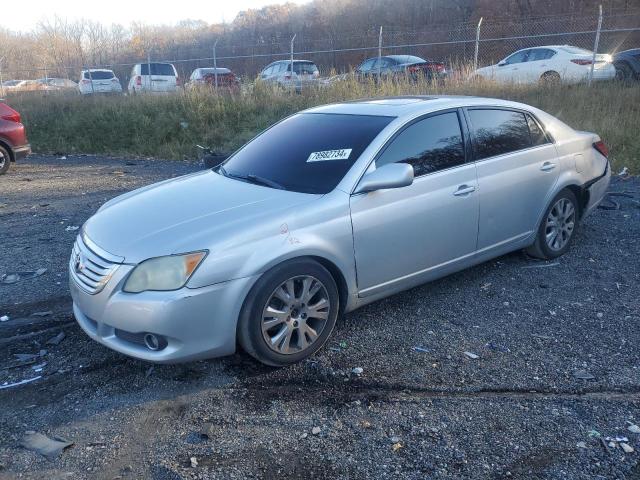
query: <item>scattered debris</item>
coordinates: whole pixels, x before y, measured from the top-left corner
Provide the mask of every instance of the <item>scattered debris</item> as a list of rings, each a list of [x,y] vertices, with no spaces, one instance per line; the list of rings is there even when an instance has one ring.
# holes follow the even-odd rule
[[[34,451],[50,459],[59,455],[62,451],[75,444],[59,437],[52,439],[40,433],[34,432],[29,432],[25,434],[20,442],[21,447]]]
[[[198,462],[196,458],[197,457],[190,457],[190,464],[192,468],[196,468],[198,466]]]
[[[620,443],[620,447],[622,448],[625,453],[632,453],[634,452],[634,448],[628,444],[626,443]]]
[[[545,263],[540,262],[535,264],[522,266],[521,268],[524,269],[543,268],[559,266],[560,264],[559,262]]]
[[[40,312],[35,312],[30,315],[33,317],[43,317],[52,315],[54,313],[51,311],[38,311]]]
[[[573,376],[577,379],[589,381],[587,380],[595,380],[595,376],[592,375],[592,374],[585,370],[578,370],[573,373]]]
[[[621,436],[617,436],[615,437],[605,437],[604,440],[608,442],[613,442],[617,443],[624,442],[628,442],[628,438],[626,437]]]
[[[47,362],[43,362],[43,363],[36,365],[32,366],[32,369],[37,373],[41,372],[43,369],[47,364]]]
[[[67,160],[67,156],[64,155],[60,157],[59,156],[58,160]]]
[[[79,226],[72,226],[70,225],[65,228],[65,231],[75,231],[79,229]]]
[[[618,174],[618,176],[624,176],[628,174],[628,168],[625,166]]]
[[[629,423],[629,426],[627,428],[628,431],[635,434],[640,434],[640,426],[639,426],[635,424],[631,424],[631,422],[627,422]]]
[[[5,284],[13,284],[19,281],[24,278],[34,278],[42,275],[48,270],[45,268],[41,268],[35,271],[21,272],[16,272],[7,274],[3,274],[0,278],[0,283]]]
[[[352,369],[352,373],[359,376],[360,375],[363,373],[363,368],[359,367],[356,367]]]
[[[582,449],[586,449],[587,447],[586,443],[583,441],[576,443],[576,447]]]
[[[314,426],[316,427],[313,427],[311,432],[313,435],[317,435],[321,432],[321,428],[318,426]]]
[[[596,430],[593,429],[589,431],[588,434],[589,437],[599,437],[602,435]]]
[[[510,349],[508,347],[493,343],[494,342],[489,342],[485,344],[485,348],[487,348],[491,350],[499,351],[505,353],[510,353]]]
[[[429,351],[430,350],[424,347],[418,346],[414,346],[413,349],[414,351],[422,353],[428,353]]]
[[[5,315],[4,315],[0,317],[0,322],[5,322],[9,320],[9,316]]]
[[[154,369],[154,366],[152,365],[146,370],[145,374],[145,378],[149,378],[149,376],[153,373]]]
[[[482,290],[488,290],[489,288],[492,284],[493,283],[487,283],[483,284],[480,288]]]
[[[390,439],[391,443],[399,443],[401,440],[401,438],[397,436],[392,436]]]
[[[10,384],[9,384],[5,382],[4,384],[0,385],[0,390],[3,389],[14,387],[32,382],[42,378],[42,376],[40,375],[35,377],[18,382]]]
[[[6,284],[12,284],[18,282],[20,279],[20,275],[14,273],[12,274],[6,274],[1,277],[0,282]]]
[[[474,353],[469,351],[465,351],[464,354],[465,355],[469,358],[474,360],[479,358],[479,355],[478,355]]]
[[[399,443],[394,443],[392,446],[392,451],[395,452],[399,451],[400,449],[404,448],[404,445],[402,443],[398,442]]]
[[[39,356],[41,356],[37,354],[25,353],[19,353],[17,354],[13,354],[13,356],[17,358],[18,361],[24,362],[34,360]]]
[[[46,344],[57,345],[61,343],[64,339],[66,336],[64,332],[60,332],[59,334],[54,337],[50,338],[52,339],[47,340]]]
[[[307,432],[303,432],[300,437],[300,439],[304,439],[308,437],[308,433]]]
[[[340,348],[345,349],[347,348],[347,343],[345,341],[341,341],[339,345],[340,345]]]

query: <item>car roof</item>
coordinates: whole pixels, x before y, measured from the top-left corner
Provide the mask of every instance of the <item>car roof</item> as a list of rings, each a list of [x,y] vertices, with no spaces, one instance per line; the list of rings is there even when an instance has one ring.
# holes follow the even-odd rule
[[[364,99],[348,102],[331,104],[312,108],[304,111],[304,113],[323,113],[379,116],[408,117],[425,114],[451,108],[482,106],[493,107],[506,107],[533,110],[530,106],[516,102],[491,98],[468,96],[431,95],[433,96],[404,96]]]

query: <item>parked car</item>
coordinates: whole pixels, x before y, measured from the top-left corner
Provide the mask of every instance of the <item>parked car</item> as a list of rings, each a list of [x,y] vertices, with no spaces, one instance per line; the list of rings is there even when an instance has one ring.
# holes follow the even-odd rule
[[[218,88],[223,88],[233,90],[239,89],[240,83],[238,79],[232,71],[227,68],[217,67],[219,68],[198,68],[193,71],[188,81],[185,85],[185,88],[190,89],[204,86],[215,87],[216,83],[216,75]]]
[[[313,62],[306,60],[293,60],[293,74],[292,71],[292,64],[291,60],[282,60],[271,63],[260,72],[259,77],[261,81],[281,86],[290,88],[294,87],[298,91],[305,87],[311,86],[319,84],[319,71],[317,66]]]
[[[78,84],[71,80],[63,78],[53,78],[47,77],[36,80],[43,87],[40,89],[47,91],[74,91],[78,88]]]
[[[518,83],[529,84],[541,82],[548,83],[575,83],[584,81],[588,78],[593,60],[593,52],[573,46],[563,45],[561,46],[550,46],[522,49],[510,55],[495,65],[477,69],[473,74],[477,77],[503,83]],[[598,54],[594,65],[593,80],[609,80],[615,78],[615,69],[610,55]]]
[[[387,78],[401,75],[408,76],[413,79],[424,78],[428,80],[439,80],[444,79],[447,75],[447,70],[443,62],[428,60],[412,55],[392,55],[388,56],[368,58],[357,67],[355,72],[358,78],[362,79],[373,78]]]
[[[613,57],[613,64],[616,70],[616,78],[623,81],[636,80],[640,80],[640,49],[632,49],[630,50],[623,51],[616,53]]]
[[[46,86],[42,83],[37,80],[20,80],[19,82],[9,88],[9,91],[14,92],[23,92],[40,91],[45,90]]]
[[[2,83],[2,87],[5,92],[9,92],[15,90],[18,85],[22,82],[24,82],[24,80],[7,80],[3,82]]]
[[[175,92],[180,86],[179,78],[174,65],[169,63],[163,63],[154,62],[150,63],[144,63],[136,64],[132,69],[130,79],[128,85],[128,90],[130,94],[141,93],[145,92],[152,93],[164,93]]]
[[[80,81],[77,87],[80,93],[84,95],[103,93],[112,93],[117,94],[122,92],[122,87],[118,78],[112,70],[104,69],[89,69],[87,70],[82,70],[80,74]]]
[[[579,220],[593,210],[604,196],[611,178],[606,147],[597,134],[576,131],[548,114],[524,104],[494,99],[442,96],[365,100],[317,107],[290,116],[254,138],[220,166],[132,191],[107,202],[84,224],[74,246],[69,265],[74,314],[81,327],[93,339],[124,354],[151,361],[168,363],[233,354],[238,343],[260,362],[280,366],[297,362],[314,353],[326,342],[340,314],[387,296],[521,248],[545,260],[558,257],[568,251]]]
[[[20,114],[5,103],[0,102],[0,175],[7,172],[11,163],[22,159],[31,153],[31,149],[27,139],[25,127],[21,122],[21,118]]]

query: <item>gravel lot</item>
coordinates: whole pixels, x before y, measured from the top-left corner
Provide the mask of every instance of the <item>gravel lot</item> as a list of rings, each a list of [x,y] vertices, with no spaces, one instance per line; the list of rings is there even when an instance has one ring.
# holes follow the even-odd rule
[[[76,232],[66,228],[81,225],[105,200],[130,189],[198,169],[196,164],[87,156],[64,159],[34,155],[0,178],[0,275],[21,274],[16,284],[0,284],[0,314],[11,318],[0,324],[0,386],[36,377],[32,383],[0,390],[0,478],[120,478],[143,479],[220,478],[381,478],[436,479],[485,478],[640,479],[640,436],[627,429],[640,421],[640,179],[616,179],[610,190],[632,192],[636,198],[616,197],[620,210],[597,210],[582,226],[571,251],[557,262],[537,262],[518,252],[365,307],[341,320],[327,346],[310,361],[280,371],[261,366],[242,353],[227,358],[173,366],[155,366],[121,356],[88,339],[71,318],[66,266]],[[68,439],[75,444],[51,460],[18,446],[24,433],[31,430]],[[627,436],[631,454],[604,437]],[[22,353],[43,354],[26,365],[14,355]],[[62,331],[66,335],[58,345],[46,343]],[[363,369],[361,376],[351,372],[356,366]]]

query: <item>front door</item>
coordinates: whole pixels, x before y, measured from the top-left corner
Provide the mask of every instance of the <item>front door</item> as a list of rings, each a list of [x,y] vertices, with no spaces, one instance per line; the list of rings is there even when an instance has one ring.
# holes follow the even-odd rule
[[[415,177],[413,184],[407,187],[355,194],[350,198],[358,287],[360,296],[371,295],[384,290],[398,289],[423,282],[438,275],[441,269],[473,254],[476,248],[479,206],[476,171],[474,163],[466,163],[465,146],[458,112],[453,110],[423,118],[409,124],[389,142],[370,169],[394,162],[404,162],[413,165]]]

